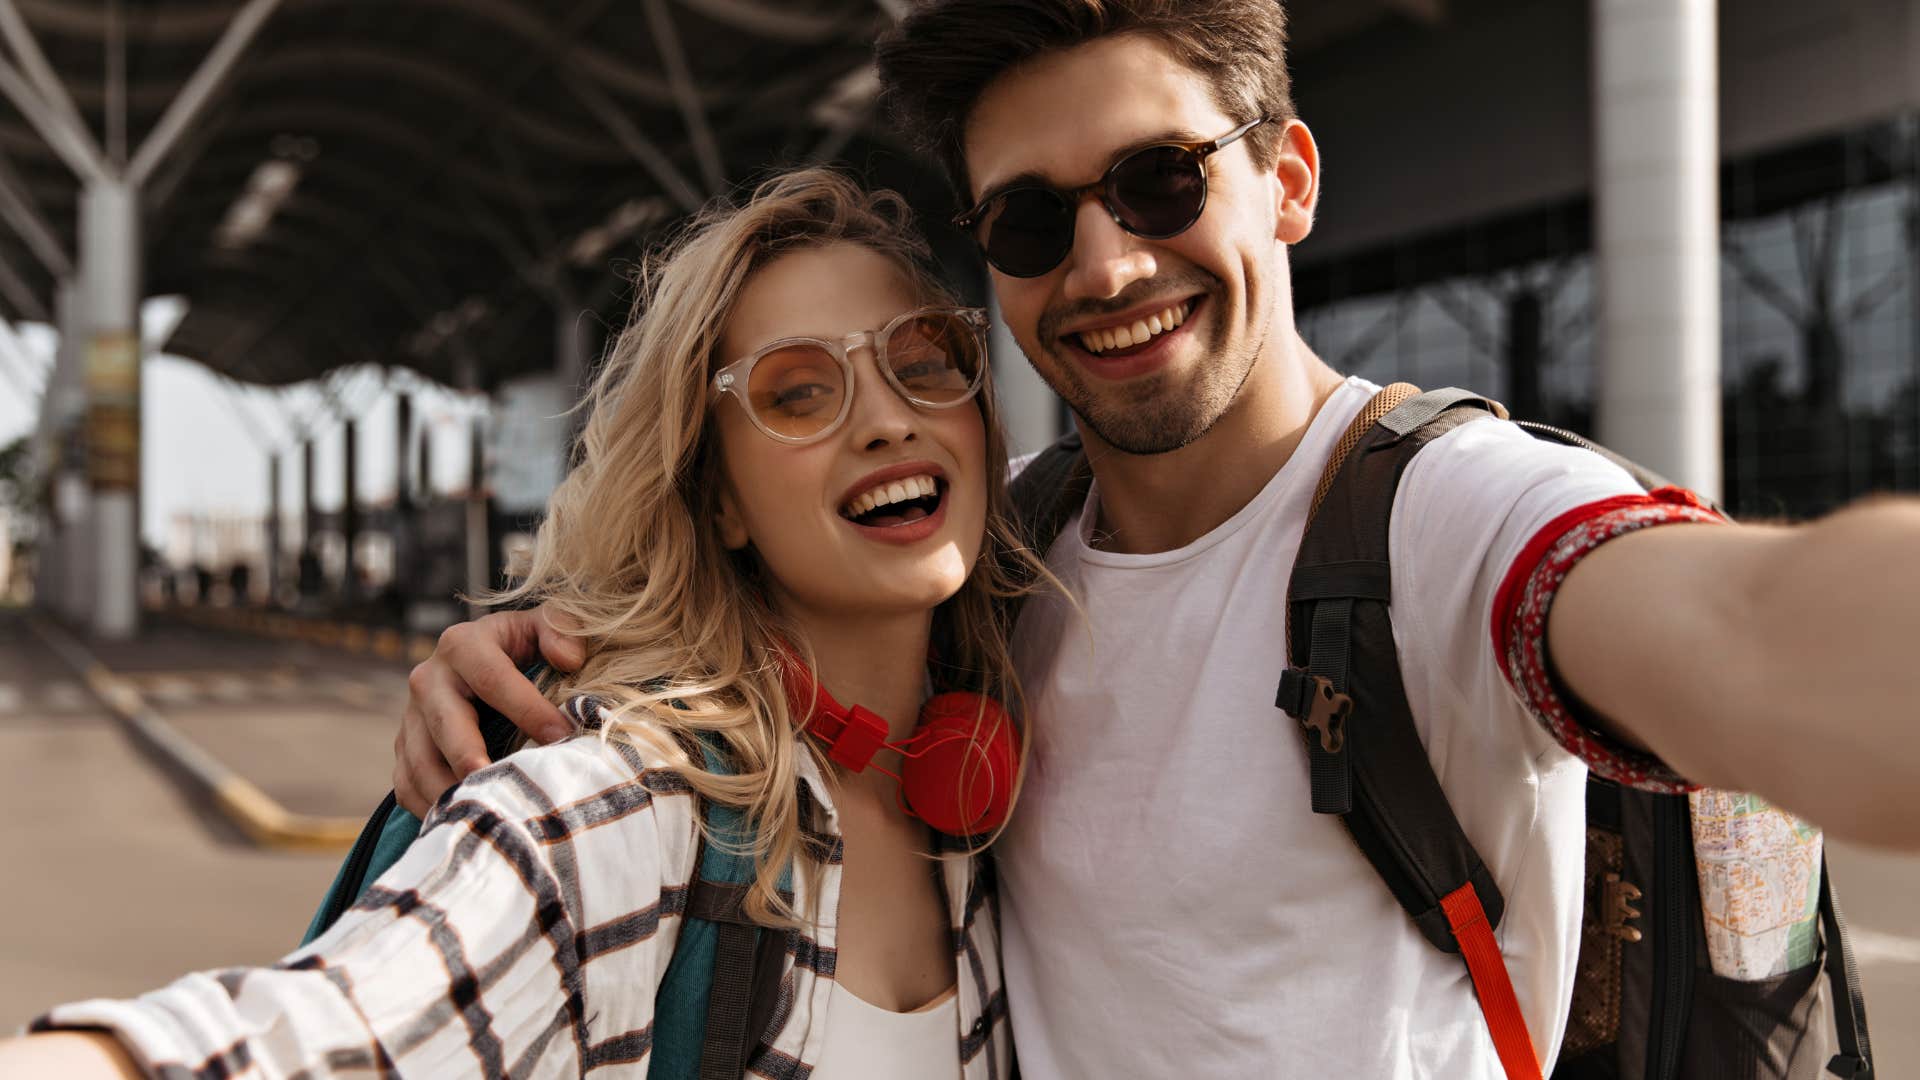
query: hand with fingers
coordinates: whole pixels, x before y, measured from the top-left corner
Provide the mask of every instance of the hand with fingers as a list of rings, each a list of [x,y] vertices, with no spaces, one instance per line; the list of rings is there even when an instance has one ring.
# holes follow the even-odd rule
[[[441,634],[433,654],[410,672],[408,702],[395,741],[394,793],[399,806],[422,818],[436,799],[457,781],[489,763],[473,699],[494,707],[533,740],[545,742],[565,737],[573,729],[519,669],[539,655],[559,671],[576,671],[585,659],[584,641],[556,626],[541,608],[531,610],[500,612],[449,628]]]

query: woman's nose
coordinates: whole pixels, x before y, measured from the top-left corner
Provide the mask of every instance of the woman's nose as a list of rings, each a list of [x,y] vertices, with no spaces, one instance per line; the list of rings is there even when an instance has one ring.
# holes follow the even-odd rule
[[[849,418],[850,432],[856,444],[870,450],[909,441],[916,437],[920,418],[918,411],[895,391],[879,370],[877,356],[871,346],[861,346],[848,354],[854,369],[854,397]]]

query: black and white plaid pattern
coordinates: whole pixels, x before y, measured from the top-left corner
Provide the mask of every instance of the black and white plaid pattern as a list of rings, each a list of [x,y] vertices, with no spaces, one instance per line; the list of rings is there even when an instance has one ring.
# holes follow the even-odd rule
[[[675,946],[697,849],[697,801],[678,773],[648,766],[634,747],[588,734],[552,746],[529,748],[467,778],[432,810],[418,841],[326,935],[269,968],[239,968],[191,975],[131,1001],[96,1000],[57,1006],[33,1029],[88,1027],[111,1029],[151,1073],[169,1077],[454,1076],[645,1076],[652,1042],[655,992]],[[810,754],[799,754],[802,803],[829,854],[815,890],[805,872],[794,876],[796,908],[807,925],[788,934],[787,971],[773,1030],[752,1056],[748,1075],[806,1080],[824,1040],[834,982],[841,843],[836,811]],[[954,1048],[968,1080],[1000,1080],[1009,1074],[1010,1048],[1000,970],[997,907],[983,861],[956,856],[943,863],[955,946],[960,1022]]]

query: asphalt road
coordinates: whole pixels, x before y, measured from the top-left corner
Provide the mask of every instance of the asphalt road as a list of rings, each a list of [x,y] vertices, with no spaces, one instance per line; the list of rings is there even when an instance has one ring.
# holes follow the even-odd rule
[[[271,962],[296,945],[341,856],[255,848],[141,750],[69,668],[14,616],[0,611],[0,823],[0,1031],[14,1030],[52,1003],[94,996],[131,996],[191,969]],[[308,646],[175,629],[161,643],[114,655],[113,662],[180,730],[296,812],[358,816],[373,806],[387,787],[392,726],[405,694],[405,666]],[[1920,1077],[1920,905],[1920,859],[1833,846],[1830,859],[1861,964],[1881,1078]]]

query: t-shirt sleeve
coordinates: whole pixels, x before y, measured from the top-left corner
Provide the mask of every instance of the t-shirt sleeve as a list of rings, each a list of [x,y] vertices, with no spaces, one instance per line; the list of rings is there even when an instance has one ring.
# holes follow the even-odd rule
[[[1609,734],[1567,690],[1553,671],[1547,648],[1546,627],[1553,600],[1569,572],[1581,559],[1608,541],[1651,526],[1679,523],[1712,523],[1726,520],[1692,493],[1674,486],[1647,493],[1613,497],[1573,508],[1540,528],[1508,566],[1493,603],[1490,625],[1492,644],[1504,675],[1528,709],[1562,747],[1584,760],[1595,773],[1627,786],[1668,794],[1684,793],[1696,788],[1655,756],[1627,745]]]
[[[1662,762],[1607,735],[1554,674],[1548,661],[1545,632],[1553,598],[1574,564],[1610,539],[1657,524],[1724,520],[1694,496],[1674,487],[1649,494],[1626,472],[1593,451],[1540,441],[1514,425],[1495,420],[1465,424],[1428,445],[1411,463],[1396,498],[1392,539],[1397,578],[1407,565],[1417,601],[1394,619],[1413,618],[1438,652],[1434,678],[1447,683],[1449,696],[1480,712],[1519,711],[1521,717],[1600,776],[1643,789],[1678,793],[1692,787]],[[1497,687],[1507,701],[1487,700],[1489,687]]]
[[[585,1072],[594,1065],[641,1060],[649,1043],[653,993],[672,950],[679,906],[693,858],[694,822],[683,780],[673,773],[644,769],[634,749],[592,735],[521,752],[469,777],[432,809],[419,839],[328,932],[273,966],[194,973],[136,999],[88,1001],[59,1006],[33,1024],[34,1029],[93,1028],[112,1032],[150,1074],[288,1076],[375,1075],[518,1075],[534,1072]]]

